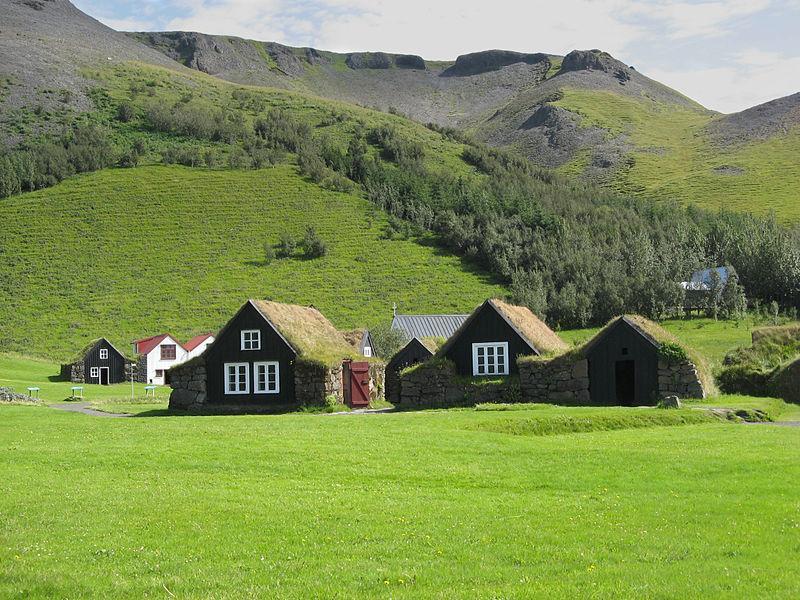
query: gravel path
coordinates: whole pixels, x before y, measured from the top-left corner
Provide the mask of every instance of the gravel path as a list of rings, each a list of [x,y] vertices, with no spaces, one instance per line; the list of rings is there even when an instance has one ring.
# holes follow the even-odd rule
[[[68,412],[78,413],[86,415],[98,417],[115,418],[129,417],[132,415],[128,414],[112,413],[100,411],[89,408],[89,403],[85,402],[81,402],[79,403],[62,403],[49,405],[51,408]]]

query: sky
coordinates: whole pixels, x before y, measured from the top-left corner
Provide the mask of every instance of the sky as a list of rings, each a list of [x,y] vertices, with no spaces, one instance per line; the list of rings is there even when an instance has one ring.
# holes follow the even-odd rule
[[[494,48],[530,52],[564,54],[574,49],[602,49],[651,77],[722,113],[735,112],[800,90],[800,0],[687,0],[676,2],[665,0],[482,0],[478,2],[454,0],[72,0],[77,7],[115,29],[144,31],[187,30],[229,35],[340,52],[365,50],[417,54],[429,60],[452,60],[461,54]]]

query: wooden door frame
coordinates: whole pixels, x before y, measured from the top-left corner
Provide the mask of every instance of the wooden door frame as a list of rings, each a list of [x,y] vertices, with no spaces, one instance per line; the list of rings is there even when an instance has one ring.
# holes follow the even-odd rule
[[[99,383],[102,385],[109,385],[111,384],[110,379],[110,367],[99,367]],[[103,384],[103,373],[104,369],[106,371],[107,375],[105,384]]]

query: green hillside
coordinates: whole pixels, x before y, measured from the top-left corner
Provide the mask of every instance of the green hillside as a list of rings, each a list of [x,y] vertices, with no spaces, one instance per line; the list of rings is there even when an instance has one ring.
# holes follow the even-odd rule
[[[736,144],[715,144],[708,129],[721,118],[676,105],[631,98],[609,92],[580,90],[572,88],[563,90],[563,97],[552,104],[580,115],[582,127],[597,127],[605,129],[609,137],[624,136],[629,146],[626,164],[616,171],[607,175],[605,181],[615,189],[627,194],[675,200],[711,209],[725,209],[763,214],[774,212],[780,221],[800,222],[800,203],[797,198],[800,185],[800,125],[782,134]],[[561,167],[562,172],[576,174],[585,172],[590,154],[588,150]]]
[[[11,198],[0,203],[1,234],[0,293],[8,300],[0,305],[0,347],[4,349],[62,358],[70,356],[88,339],[103,335],[126,349],[131,339],[167,330],[184,339],[195,333],[219,328],[245,299],[252,297],[315,305],[341,328],[387,322],[394,301],[405,311],[468,311],[487,297],[505,292],[457,258],[440,253],[428,240],[385,239],[385,215],[357,196],[326,191],[299,178],[294,167],[285,165],[255,171],[207,170],[159,166],[108,170],[74,178],[52,188]],[[314,226],[330,249],[326,257],[310,260],[301,258],[279,259],[264,265],[263,244],[277,242],[282,231],[300,236],[308,225]]]

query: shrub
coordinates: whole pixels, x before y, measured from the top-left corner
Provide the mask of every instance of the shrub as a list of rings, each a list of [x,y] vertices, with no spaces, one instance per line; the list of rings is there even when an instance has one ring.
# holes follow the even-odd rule
[[[687,360],[688,356],[684,348],[678,344],[666,342],[668,343],[662,343],[658,351],[659,358],[668,362],[672,362],[673,363]]]
[[[294,255],[297,245],[295,239],[287,232],[283,232],[280,237],[278,245],[278,250],[277,255],[282,258],[288,258]]]
[[[135,116],[135,109],[132,103],[128,102],[124,102],[118,105],[116,115],[117,120],[121,122],[126,123],[130,122]]]
[[[305,257],[311,259],[323,257],[327,254],[327,247],[324,241],[319,236],[315,229],[312,227],[308,227],[303,238],[302,245]]]

